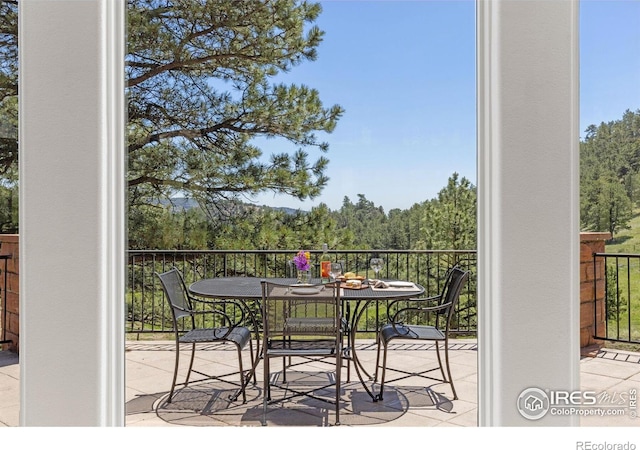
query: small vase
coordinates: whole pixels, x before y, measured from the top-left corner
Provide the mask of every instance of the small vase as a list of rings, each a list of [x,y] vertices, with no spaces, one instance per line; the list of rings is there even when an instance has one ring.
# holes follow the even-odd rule
[[[297,283],[300,284],[307,284],[309,283],[311,279],[310,272],[309,270],[303,271],[305,270],[298,270],[297,275]]]

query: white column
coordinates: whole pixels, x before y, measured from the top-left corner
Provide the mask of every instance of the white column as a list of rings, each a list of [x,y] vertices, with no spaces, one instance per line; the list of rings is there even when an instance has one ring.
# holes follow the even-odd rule
[[[578,424],[577,416],[547,416],[531,421],[520,414],[517,407],[518,396],[527,388],[534,387],[544,390],[578,390],[579,386],[579,185],[578,158],[579,140],[578,117],[578,1],[485,1],[478,1],[478,110],[479,268],[479,423],[483,426],[565,426]]]
[[[124,425],[124,150],[124,2],[104,0],[21,0],[19,4],[20,102],[20,302],[21,426],[101,426]]]

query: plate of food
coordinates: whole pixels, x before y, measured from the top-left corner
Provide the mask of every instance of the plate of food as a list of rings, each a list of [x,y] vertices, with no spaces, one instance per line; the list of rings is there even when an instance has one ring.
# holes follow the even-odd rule
[[[344,282],[348,280],[357,280],[362,281],[366,278],[365,277],[361,275],[357,275],[356,273],[352,272],[348,272],[344,274],[338,277],[337,277],[340,281]]]
[[[344,289],[364,289],[369,288],[369,285],[365,283],[361,280],[357,280],[353,279],[351,280],[346,280],[341,282],[340,287]]]

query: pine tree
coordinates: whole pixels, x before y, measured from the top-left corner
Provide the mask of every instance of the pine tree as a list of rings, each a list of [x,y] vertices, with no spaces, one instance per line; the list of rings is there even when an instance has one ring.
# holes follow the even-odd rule
[[[223,205],[225,200],[241,198],[265,191],[287,194],[300,199],[317,197],[327,182],[326,171],[328,145],[320,140],[316,132],[332,132],[344,110],[340,106],[324,107],[316,90],[304,85],[284,85],[273,81],[275,76],[317,56],[316,50],[324,33],[313,24],[322,10],[319,4],[286,0],[261,1],[257,0],[128,0],[128,48],[126,62],[128,105],[128,181],[131,203],[135,205],[157,201],[158,197],[179,193],[193,197],[204,203]],[[254,142],[257,137],[280,138],[299,147],[292,155],[285,151],[267,157]]]

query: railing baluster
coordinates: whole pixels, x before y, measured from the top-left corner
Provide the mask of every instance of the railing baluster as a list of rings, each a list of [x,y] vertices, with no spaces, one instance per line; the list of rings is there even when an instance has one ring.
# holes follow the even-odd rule
[[[636,344],[640,344],[640,334],[633,329],[634,309],[632,299],[637,298],[640,291],[640,254],[593,253],[593,274],[594,320],[595,326],[594,339]],[[604,275],[604,296],[602,300],[604,304],[604,337],[598,327],[599,320],[597,307],[598,295],[598,266]],[[628,315],[624,321],[624,314]],[[637,274],[632,277],[632,272]]]
[[[616,265],[616,307],[617,311],[616,320],[616,338],[620,341],[620,313],[619,315],[620,309],[620,281],[619,268],[620,270],[619,263],[619,257],[615,257]]]
[[[631,317],[630,313],[631,299],[631,281],[630,277],[631,271],[631,264],[630,257],[627,257],[627,314],[628,320],[627,335],[627,339],[630,340],[631,338],[631,320],[630,322]]]

